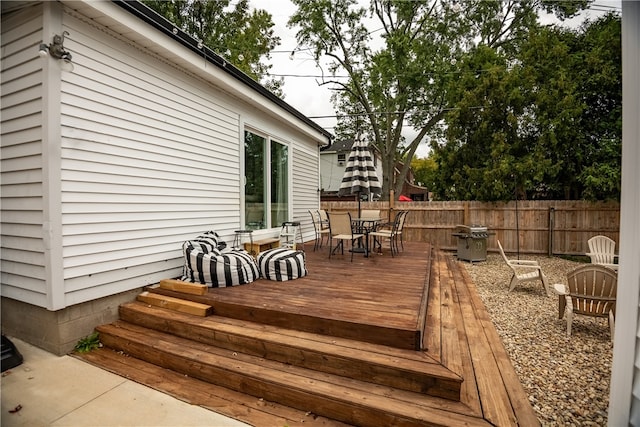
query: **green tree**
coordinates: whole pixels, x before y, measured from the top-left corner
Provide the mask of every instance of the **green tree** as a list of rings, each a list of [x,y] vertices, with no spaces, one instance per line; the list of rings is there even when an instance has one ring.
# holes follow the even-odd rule
[[[399,195],[418,145],[428,137],[435,139],[442,133],[441,121],[450,109],[452,98],[448,93],[459,77],[457,64],[469,50],[478,44],[489,46],[503,52],[516,52],[520,41],[526,38],[528,28],[536,24],[538,10],[548,7],[569,14],[571,8],[550,2],[512,0],[496,1],[470,0],[462,2],[440,1],[372,0],[368,9],[360,7],[356,0],[292,0],[298,9],[290,19],[289,25],[298,28],[297,38],[300,45],[309,48],[317,61],[326,56],[330,61],[323,84],[334,90],[333,101],[338,110],[344,112],[338,127],[338,137],[347,137],[358,132],[366,134],[382,154],[383,184],[383,199],[388,198],[391,188]],[[404,126],[413,126],[418,134],[407,142],[401,135]],[[404,167],[397,176],[392,172],[400,159]],[[345,73],[349,76],[346,81],[335,76]],[[579,6],[586,2],[576,2],[571,7]]]
[[[163,16],[172,23],[228,60],[248,75],[265,86],[278,95],[282,95],[283,79],[266,79],[270,66],[264,61],[270,59],[270,52],[279,44],[280,39],[274,34],[272,16],[264,10],[257,9],[250,11],[249,0],[240,0],[232,4],[231,0],[142,0],[142,2]]]
[[[411,162],[411,167],[414,173],[415,182],[416,182],[430,190],[436,186],[437,172],[437,163],[434,156],[432,155],[425,158],[419,158],[415,157]]]
[[[621,23],[619,15],[610,14],[592,23],[588,22],[583,26],[578,38],[575,51],[580,52],[581,58],[580,66],[574,69],[578,75],[580,98],[584,107],[580,120],[579,128],[583,137],[586,162],[579,172],[579,181],[581,185],[581,198],[599,200],[608,199],[619,199],[621,187],[621,150],[622,128],[622,80]]]
[[[621,87],[620,82],[620,20],[612,15],[592,23],[587,23],[578,31],[557,27],[535,27],[530,29],[526,42],[521,45],[514,59],[488,46],[479,46],[466,55],[460,67],[461,76],[449,92],[454,109],[446,116],[447,130],[445,142],[431,144],[438,161],[438,177],[434,190],[439,198],[453,199],[503,200],[517,198],[578,198],[601,199],[618,197],[620,181],[620,143],[621,139],[620,114]]]

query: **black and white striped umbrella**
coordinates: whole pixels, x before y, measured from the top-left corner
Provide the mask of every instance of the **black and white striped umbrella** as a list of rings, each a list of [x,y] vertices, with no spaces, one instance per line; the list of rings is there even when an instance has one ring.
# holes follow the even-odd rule
[[[358,215],[360,215],[360,196],[365,193],[371,201],[371,195],[375,194],[380,195],[382,191],[381,184],[376,173],[372,155],[366,143],[361,138],[357,138],[352,147],[338,193],[340,196],[349,195],[358,195]]]

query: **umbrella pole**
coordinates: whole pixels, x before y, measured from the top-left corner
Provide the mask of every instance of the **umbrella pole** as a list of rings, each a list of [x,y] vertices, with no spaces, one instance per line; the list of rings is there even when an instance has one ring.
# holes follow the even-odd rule
[[[392,220],[392,214],[394,209],[395,197],[395,192],[392,188],[390,191],[389,206],[389,222],[393,221]]]
[[[361,216],[361,201],[360,192],[357,192],[358,204],[358,218],[362,217]]]

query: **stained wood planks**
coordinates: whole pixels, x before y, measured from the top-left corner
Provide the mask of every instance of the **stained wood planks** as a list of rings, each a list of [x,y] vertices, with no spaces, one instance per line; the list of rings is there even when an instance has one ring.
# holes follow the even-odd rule
[[[424,244],[405,250],[401,256],[392,258],[388,255],[371,255],[368,259],[359,254],[350,263],[350,256],[328,258],[328,251],[306,252],[309,275],[289,282],[278,282],[261,279],[247,286],[211,289],[204,296],[188,296],[191,300],[212,306],[218,315],[259,322],[276,326],[358,340],[413,350],[422,348],[430,268],[431,248]],[[153,292],[175,297],[184,297],[165,289],[152,289]]]
[[[434,398],[425,399],[422,395],[336,376],[239,353],[235,353],[128,324],[115,325],[104,325],[98,328],[102,340],[106,346],[123,351],[130,355],[208,382],[270,401],[275,401],[297,409],[306,410],[358,426],[421,426],[428,425],[439,426],[452,425],[487,426],[486,422],[480,418],[465,414],[465,406],[458,402]]]
[[[185,282],[180,280],[172,279],[165,279],[161,280],[159,284],[160,288],[171,290],[183,293],[198,295],[206,295],[208,287],[205,285],[193,283]]]
[[[120,307],[120,318],[124,321],[206,344],[285,363],[365,381],[375,380],[375,384],[383,384],[396,388],[459,401],[461,377],[435,362],[424,353],[365,343],[361,343],[354,347],[353,341],[284,329],[256,323],[211,316],[205,319],[200,319],[178,313],[172,313],[153,307],[148,307],[138,303],[129,303]]]
[[[140,325],[113,324],[105,333],[105,341],[134,355],[174,369],[182,369],[186,376],[204,374],[206,379],[237,391],[276,400],[292,408],[306,408],[353,425],[371,426],[376,425],[539,425],[537,419],[496,331],[463,266],[451,255],[422,244],[409,243],[399,257],[387,257],[355,258],[352,266],[347,256],[344,260],[328,259],[328,253],[307,252],[308,278],[287,282],[258,281],[251,285],[222,289],[211,289],[205,296],[189,295],[188,299],[213,301],[225,310],[243,312],[248,318],[195,317],[134,303],[143,308],[129,319],[128,305],[120,307],[123,319]],[[424,330],[422,350],[410,350],[361,340],[368,335],[395,335],[406,327],[414,332]],[[338,327],[360,331],[353,337],[324,336],[304,330],[314,325],[331,332]],[[447,381],[457,378],[462,381],[457,402],[448,392],[446,383],[436,386],[438,374]],[[277,328],[270,322],[269,315],[278,321],[308,323],[304,328]],[[428,389],[441,386],[444,394],[435,396],[415,391],[424,385]],[[415,382],[413,378],[430,373],[435,379]],[[234,352],[247,364],[238,365]],[[422,304],[427,294],[426,310]],[[251,301],[249,305],[242,305],[243,300]]]
[[[82,354],[81,358],[99,367],[173,396],[188,403],[206,408],[226,416],[257,426],[324,427],[349,427],[349,425],[308,412],[295,409],[276,403],[238,392],[188,376],[179,373],[109,349],[104,348]]]
[[[169,296],[165,296],[152,293],[145,291],[138,295],[137,299],[148,304],[190,314],[200,316],[206,316],[212,313],[213,308],[209,305]]]
[[[465,269],[459,269],[460,280],[465,283],[468,291],[468,301],[473,308],[475,313],[477,322],[481,326],[492,354],[490,361],[494,361],[500,374],[500,382],[503,382],[505,393],[509,400],[509,404],[514,413],[514,421],[517,421],[521,425],[528,425],[535,426],[540,424],[535,413],[527,400],[521,398],[526,395],[525,391],[515,371],[508,355],[483,303],[477,293],[475,285],[469,276]],[[485,396],[484,400],[488,400]]]

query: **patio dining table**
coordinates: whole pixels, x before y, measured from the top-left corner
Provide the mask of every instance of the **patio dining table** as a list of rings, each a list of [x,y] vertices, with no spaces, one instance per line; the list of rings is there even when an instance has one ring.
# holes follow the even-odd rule
[[[376,230],[377,226],[381,223],[383,219],[379,218],[362,217],[360,218],[352,218],[352,226],[355,232],[360,234],[364,234],[364,247],[361,240],[359,241],[358,247],[351,249],[355,252],[364,252],[364,256],[368,257],[370,252],[369,247],[369,233]]]

